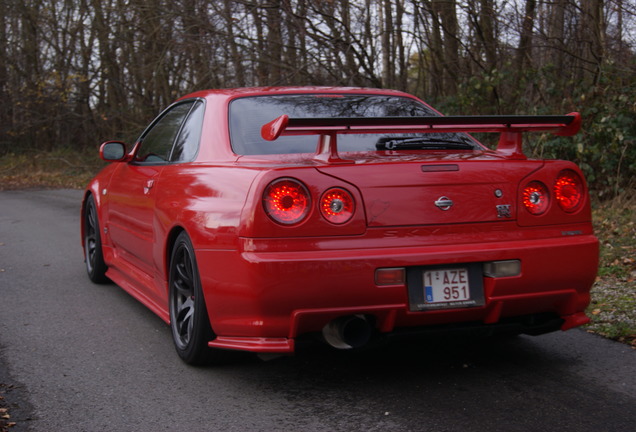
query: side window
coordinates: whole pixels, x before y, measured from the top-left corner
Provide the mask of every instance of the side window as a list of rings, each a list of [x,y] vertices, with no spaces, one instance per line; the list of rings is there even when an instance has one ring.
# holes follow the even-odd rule
[[[166,162],[170,159],[170,154],[173,144],[183,122],[194,102],[187,102],[175,106],[161,117],[142,137],[141,147],[138,151],[136,160],[139,162]]]
[[[197,101],[191,111],[181,130],[181,131],[174,145],[170,159],[171,162],[188,162],[194,160],[198,151],[204,115],[204,105],[202,101]]]

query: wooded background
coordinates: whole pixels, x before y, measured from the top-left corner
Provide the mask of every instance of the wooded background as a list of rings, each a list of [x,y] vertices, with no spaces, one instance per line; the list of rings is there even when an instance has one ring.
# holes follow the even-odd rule
[[[562,114],[579,110],[583,116],[583,131],[573,139],[545,135],[529,137],[529,148],[535,156],[567,158],[581,164],[598,195],[613,196],[623,189],[636,186],[636,0],[241,0],[3,0],[0,4],[0,156],[9,152],[46,151],[61,148],[92,149],[106,139],[134,139],[148,122],[176,98],[194,90],[243,86],[308,85],[337,85],[391,88],[413,93],[447,114]]]

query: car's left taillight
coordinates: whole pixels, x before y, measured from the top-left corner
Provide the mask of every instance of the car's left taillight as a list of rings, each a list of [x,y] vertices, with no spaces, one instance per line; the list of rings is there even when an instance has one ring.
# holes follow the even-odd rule
[[[297,224],[304,220],[310,212],[311,206],[311,197],[305,185],[296,179],[290,178],[281,178],[271,182],[265,189],[263,196],[263,206],[268,216],[275,222],[285,225],[292,225]]]
[[[349,192],[341,188],[331,188],[322,195],[320,202],[320,209],[321,213],[326,220],[334,224],[342,224],[350,220],[354,214],[355,204],[353,197]]]

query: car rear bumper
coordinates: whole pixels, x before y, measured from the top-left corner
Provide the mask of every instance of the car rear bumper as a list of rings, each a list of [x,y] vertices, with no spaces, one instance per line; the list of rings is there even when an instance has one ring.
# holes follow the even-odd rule
[[[500,242],[481,242],[445,245],[374,248],[370,249],[292,250],[260,251],[246,246],[244,252],[198,249],[196,253],[212,326],[218,337],[210,342],[211,346],[260,352],[293,352],[295,339],[304,334],[321,331],[329,323],[344,316],[364,316],[370,318],[376,333],[387,334],[448,328],[459,324],[471,327],[495,328],[513,323],[517,317],[522,332],[532,332],[531,327],[522,327],[524,317],[547,314],[560,321],[557,327],[564,330],[584,324],[588,321],[584,311],[590,300],[590,289],[595,279],[598,262],[598,240],[592,234]],[[497,278],[483,277],[484,305],[473,307],[420,311],[410,309],[407,284],[380,286],[375,283],[375,269],[391,267],[445,266],[450,264],[479,263],[512,259],[521,261],[521,272],[518,276]]]

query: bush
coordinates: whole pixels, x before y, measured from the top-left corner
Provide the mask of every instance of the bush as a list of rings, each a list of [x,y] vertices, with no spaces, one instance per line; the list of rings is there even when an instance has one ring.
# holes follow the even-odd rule
[[[611,64],[604,65],[598,84],[586,88],[571,82],[569,87],[573,89],[572,94],[564,94],[563,85],[558,92],[553,84],[557,79],[557,71],[548,67],[541,71],[527,70],[520,78],[509,63],[503,65],[502,69],[483,73],[471,77],[459,86],[459,92],[455,97],[430,102],[447,114],[563,114],[576,109],[581,113],[583,123],[581,132],[573,137],[560,137],[549,134],[527,134],[524,138],[525,153],[530,157],[571,160],[578,164],[584,172],[591,189],[597,192],[599,198],[606,199],[615,197],[625,190],[636,187],[636,102],[632,99],[636,91],[636,74],[625,74],[625,70],[635,68],[629,65],[619,68]],[[491,134],[479,134],[478,139],[483,139],[484,144],[495,147],[497,139]]]

